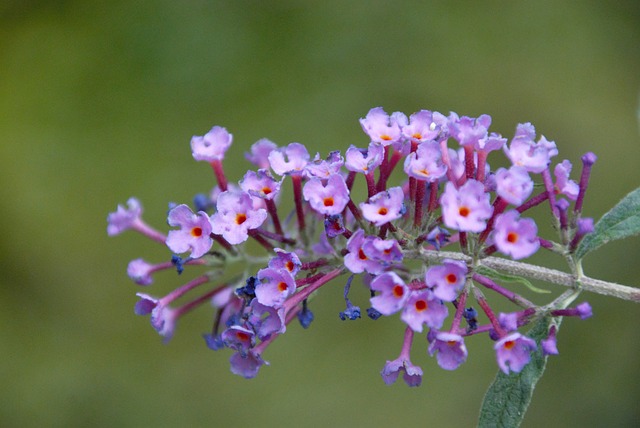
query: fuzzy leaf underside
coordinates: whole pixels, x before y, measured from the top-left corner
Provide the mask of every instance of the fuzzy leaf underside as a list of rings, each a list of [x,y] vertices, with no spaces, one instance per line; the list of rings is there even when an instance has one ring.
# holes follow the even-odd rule
[[[640,233],[640,187],[627,195],[598,221],[593,232],[585,236],[578,247],[576,254],[577,258],[581,259],[588,253],[609,242],[633,236]]]

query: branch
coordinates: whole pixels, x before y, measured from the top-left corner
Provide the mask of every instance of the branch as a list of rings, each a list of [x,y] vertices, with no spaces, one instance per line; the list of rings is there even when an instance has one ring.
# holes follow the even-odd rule
[[[480,260],[481,264],[491,268],[508,272],[512,274],[556,284],[568,287],[574,287],[577,279],[572,275],[561,271],[496,257],[487,257]],[[640,303],[640,289],[591,278],[583,275],[578,281],[582,289],[588,291],[598,294],[611,296],[625,300]],[[415,255],[413,252],[407,252],[409,256],[413,255],[420,256],[426,260],[435,262],[439,262],[445,259],[459,260],[467,262],[471,262],[471,258],[461,253],[429,250],[420,249]]]

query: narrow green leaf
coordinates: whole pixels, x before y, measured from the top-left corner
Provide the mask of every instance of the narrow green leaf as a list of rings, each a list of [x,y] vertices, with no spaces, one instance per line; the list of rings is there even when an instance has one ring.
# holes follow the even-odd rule
[[[550,293],[549,290],[539,288],[534,286],[530,281],[525,278],[519,276],[507,274],[484,266],[477,266],[476,271],[480,274],[495,280],[502,282],[507,282],[512,283],[516,282],[524,285],[532,291],[538,293]]]
[[[621,239],[639,234],[640,232],[640,187],[630,193],[626,196],[597,222],[594,232],[584,237],[579,246],[576,252],[576,256],[580,259],[590,252],[611,241]]]
[[[549,318],[544,318],[536,323],[527,335],[538,343],[538,349],[532,353],[530,362],[526,365],[520,373],[512,373],[507,375],[500,371],[485,395],[479,417],[478,427],[518,427],[522,421],[533,395],[533,391],[545,368],[547,357],[543,355],[539,344],[542,339],[547,337],[549,325]]]

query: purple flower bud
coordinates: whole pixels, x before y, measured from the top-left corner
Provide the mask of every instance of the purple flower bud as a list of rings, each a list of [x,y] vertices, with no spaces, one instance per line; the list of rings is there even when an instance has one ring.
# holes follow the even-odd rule
[[[505,330],[509,332],[517,330],[518,326],[518,317],[517,313],[500,313],[498,319],[500,324]]]
[[[537,235],[537,227],[533,219],[526,218],[520,219],[519,214],[516,210],[511,210],[498,216],[496,220],[492,237],[495,244],[499,251],[510,256],[516,260],[528,257],[535,253],[539,248],[540,244]]]
[[[592,309],[589,303],[587,302],[583,302],[576,306],[576,308],[577,312],[581,319],[586,319],[592,317],[593,314]]]
[[[167,246],[175,253],[183,253],[191,250],[190,258],[198,258],[204,255],[211,249],[213,242],[210,236],[212,229],[209,217],[205,212],[201,211],[195,214],[192,211],[187,205],[183,204],[175,207],[169,211],[167,221],[170,226],[175,226],[180,227],[180,230],[173,230],[169,231],[166,241]]]
[[[437,352],[436,358],[439,366],[446,370],[454,370],[466,361],[468,352],[463,340],[462,336],[456,334],[445,332],[437,332],[431,341],[428,350],[429,354],[432,356]]]
[[[531,353],[537,349],[535,341],[516,332],[514,332],[502,338],[495,343],[494,348],[496,351],[497,361],[500,368],[505,374],[509,374],[510,371],[518,373],[529,363]]]
[[[217,160],[223,160],[225,153],[232,143],[232,136],[225,128],[218,126],[214,126],[210,131],[203,136],[193,136],[191,142],[192,154],[195,160],[211,162]]]
[[[394,187],[384,191],[380,192],[370,198],[368,202],[363,202],[359,204],[364,218],[379,227],[385,224],[402,217],[405,211],[403,202],[404,198],[404,193],[400,187]]]
[[[470,179],[457,190],[452,182],[447,182],[445,189],[440,199],[442,207],[443,220],[446,226],[455,230],[473,232],[482,232],[486,227],[486,220],[490,218],[493,211],[489,198],[489,194],[484,192],[484,186],[476,180]]]

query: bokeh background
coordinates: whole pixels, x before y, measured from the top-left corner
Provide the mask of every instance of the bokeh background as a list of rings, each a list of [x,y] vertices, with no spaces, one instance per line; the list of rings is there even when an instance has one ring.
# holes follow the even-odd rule
[[[378,374],[384,363],[398,354],[403,330],[397,317],[376,321],[340,322],[336,313],[344,308],[339,283],[313,301],[316,320],[307,332],[294,325],[270,347],[264,357],[272,363],[250,382],[229,373],[228,352],[214,353],[206,349],[200,336],[209,326],[211,314],[206,309],[183,319],[173,340],[165,346],[146,320],[133,314],[136,288],[124,273],[130,259],[166,260],[167,251],[133,233],[109,239],[106,235],[106,214],[135,194],[143,201],[147,221],[163,229],[167,202],[189,202],[195,193],[208,191],[214,182],[210,168],[191,159],[189,137],[203,134],[214,124],[224,125],[235,135],[226,166],[232,181],[242,177],[244,151],[258,138],[267,137],[282,145],[296,140],[325,155],[331,150],[368,143],[357,122],[374,106],[411,113],[422,108],[473,116],[488,112],[493,118],[492,130],[510,136],[519,122],[531,121],[540,133],[557,142],[562,156],[579,165],[579,156],[589,150],[599,154],[584,214],[598,218],[640,182],[638,112],[640,81],[640,4],[636,1],[437,2],[427,1],[169,1],[5,0],[0,3],[0,164],[0,425],[5,427],[48,426],[337,426],[474,426],[483,393],[497,370],[491,344],[485,336],[469,340],[470,358],[460,370],[445,373],[425,352],[425,344],[416,340],[413,359],[425,372],[423,387],[385,386]],[[559,339],[560,356],[550,359],[523,426],[637,426],[640,414],[639,305],[584,293],[596,315],[588,321],[564,320]],[[640,241],[631,239],[609,245],[586,258],[588,275],[638,286]],[[157,277],[151,293],[163,295],[194,273],[178,278],[170,272]],[[366,307],[366,294],[355,295],[356,303]]]

